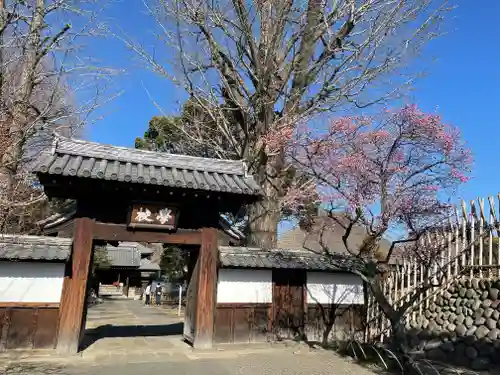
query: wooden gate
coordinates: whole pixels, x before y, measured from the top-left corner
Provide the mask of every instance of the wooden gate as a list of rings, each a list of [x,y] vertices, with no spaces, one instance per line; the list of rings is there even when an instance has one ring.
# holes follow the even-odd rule
[[[274,331],[278,338],[295,338],[303,335],[305,322],[305,303],[304,286],[306,283],[306,272],[301,270],[284,269],[282,270],[273,270],[273,305],[274,309],[273,314],[273,325]]]

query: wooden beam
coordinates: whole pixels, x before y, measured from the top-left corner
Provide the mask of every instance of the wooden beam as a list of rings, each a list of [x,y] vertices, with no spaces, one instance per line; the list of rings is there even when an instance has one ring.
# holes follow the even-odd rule
[[[57,347],[58,352],[66,354],[73,354],[77,353],[83,325],[85,324],[84,319],[86,300],[86,292],[87,282],[92,255],[92,249],[93,245],[92,232],[94,225],[93,219],[85,218],[76,218],[75,223],[73,249],[72,255],[71,274],[66,277],[63,287],[59,315],[59,325]]]
[[[200,231],[191,231],[171,233],[155,231],[141,230],[129,230],[125,224],[94,223],[93,238],[98,240],[117,241],[144,242],[155,243],[164,243],[180,245],[199,245],[201,242],[201,235]]]
[[[218,235],[218,230],[214,228],[203,228],[201,231],[201,244],[199,258],[199,274],[197,298],[196,305],[194,342],[193,345],[195,349],[204,349],[212,347],[214,330],[215,307],[216,303],[217,271]]]
[[[0,308],[59,308],[60,304],[58,303],[46,302],[48,303],[42,302],[0,302]]]

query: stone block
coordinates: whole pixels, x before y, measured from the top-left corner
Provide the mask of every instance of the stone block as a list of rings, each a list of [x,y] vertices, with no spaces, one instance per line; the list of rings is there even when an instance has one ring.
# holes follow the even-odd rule
[[[475,337],[473,336],[477,330],[478,327],[474,325],[467,329],[467,330],[465,334],[465,336],[471,337]],[[474,339],[475,341],[475,338]]]
[[[500,334],[500,330],[498,328],[494,327],[495,328],[490,329],[490,331],[487,336],[488,338],[489,339],[493,341],[497,339],[498,338]],[[496,322],[495,323],[496,325]]]
[[[490,318],[486,320],[486,327],[491,330],[496,329],[496,327],[497,321],[496,321],[493,319]]]
[[[475,301],[468,300],[472,302],[470,306],[473,311],[474,311],[478,310],[481,306],[482,305],[482,301],[478,299],[474,300]]]
[[[489,298],[492,300],[498,300],[499,292],[500,292],[499,289],[493,287],[489,289]]]
[[[474,314],[474,318],[476,319],[482,317],[483,317],[484,311],[484,309],[480,307],[479,306],[476,310],[475,308]]]
[[[486,318],[488,318],[492,317],[493,313],[496,310],[494,310],[490,307],[489,307],[485,309],[484,312],[483,316]]]
[[[427,352],[427,358],[431,360],[440,361],[446,361],[447,359],[447,355],[443,350],[439,349],[432,349]]]
[[[474,325],[479,326],[484,325],[486,321],[486,319],[482,316],[477,316],[475,320],[474,321]]]
[[[465,335],[467,331],[467,327],[463,324],[459,324],[456,326],[455,333],[458,334],[456,335],[461,337]]]
[[[490,307],[492,303],[493,302],[489,299],[485,299],[482,304],[482,307],[485,309]]]
[[[473,370],[480,371],[488,370],[490,367],[491,363],[489,358],[485,357],[478,357],[480,358],[475,358],[471,363],[471,367]]]
[[[497,321],[499,320],[500,316],[500,312],[497,310],[491,309],[493,310],[492,313],[491,318]]]
[[[468,358],[473,359],[477,357],[478,355],[479,354],[477,349],[473,346],[468,346],[465,350],[465,354]]]
[[[486,326],[482,325],[480,326],[479,326],[475,332],[475,335],[478,339],[482,339],[486,337],[489,332],[489,330]]]

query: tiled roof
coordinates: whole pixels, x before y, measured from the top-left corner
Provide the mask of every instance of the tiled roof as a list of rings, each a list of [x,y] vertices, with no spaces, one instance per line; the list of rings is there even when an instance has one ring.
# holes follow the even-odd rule
[[[137,248],[133,247],[121,246],[121,244],[115,247],[110,245],[106,245],[107,254],[111,267],[139,267],[140,265],[141,257],[140,252]]]
[[[118,246],[118,248],[123,249],[133,249],[139,252],[142,256],[146,255],[150,255],[153,253],[153,249],[147,247],[139,243],[135,242],[128,242],[124,241],[126,242],[120,242]],[[110,245],[108,245],[107,248],[117,248]]]
[[[40,174],[46,174],[78,177],[82,178],[112,180],[133,183],[159,185],[173,187],[215,191],[248,195],[258,195],[260,190],[254,179],[246,174],[246,168],[243,161],[213,159],[171,154],[127,148],[65,138],[57,137],[51,150],[41,154],[35,166],[34,171]]]
[[[55,213],[46,218],[43,219],[35,223],[41,228],[48,229],[64,223],[73,218],[76,213],[76,201],[69,201],[63,206],[58,208],[58,212]]]
[[[160,267],[159,265],[154,263],[150,260],[146,258],[142,259],[141,258],[139,270],[142,271],[160,271]]]
[[[276,249],[265,251],[258,248],[238,247],[219,247],[219,260],[222,267],[257,268],[271,268],[300,269],[324,271],[335,271],[340,269],[335,263],[339,260],[335,262],[323,256],[309,252],[288,250],[286,249]]]
[[[5,260],[35,260],[58,261],[66,261],[69,257],[71,253],[72,239],[61,238],[57,237],[29,236],[19,235],[0,235],[0,259]]]
[[[149,259],[142,259],[142,256],[147,256],[152,254],[153,250],[136,242],[120,242],[117,247],[109,244],[106,247],[107,255],[111,266],[116,267],[137,267],[141,268],[143,264],[153,264]],[[156,268],[152,269],[156,271]]]

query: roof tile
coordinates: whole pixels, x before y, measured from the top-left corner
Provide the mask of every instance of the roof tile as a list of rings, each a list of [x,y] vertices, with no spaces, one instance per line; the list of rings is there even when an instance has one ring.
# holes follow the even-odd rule
[[[159,185],[191,189],[208,190],[248,195],[260,195],[260,188],[252,177],[246,174],[246,168],[243,161],[213,159],[171,154],[127,148],[58,137],[50,153],[42,153],[37,162],[33,172],[44,174],[50,174],[145,184]]]
[[[297,251],[282,249],[275,249],[268,251],[264,251],[258,248],[220,246],[219,249],[219,260],[222,267],[257,268],[305,269],[308,270],[315,270],[338,271],[339,267],[335,266],[331,261],[320,255],[309,252]]]
[[[141,271],[160,271],[160,267],[158,264],[154,263],[150,260],[146,258],[145,259],[141,259],[139,269]]]
[[[69,257],[71,253],[72,239],[53,237],[18,235],[0,235],[0,259],[5,260],[35,260],[58,261],[66,261]]]

